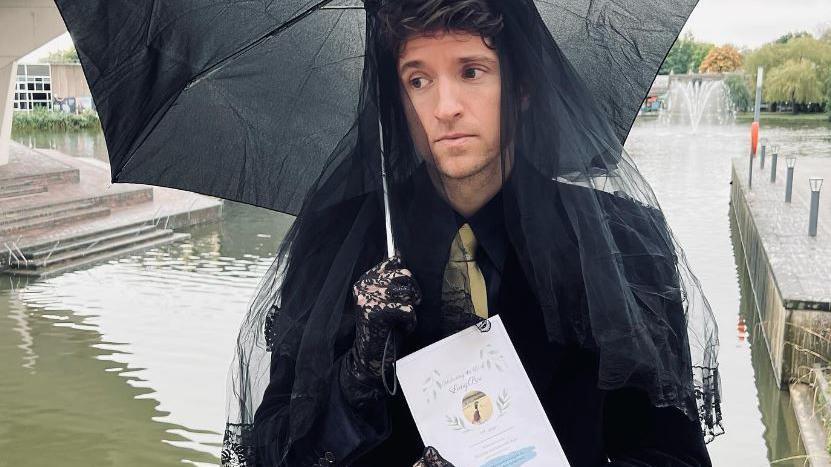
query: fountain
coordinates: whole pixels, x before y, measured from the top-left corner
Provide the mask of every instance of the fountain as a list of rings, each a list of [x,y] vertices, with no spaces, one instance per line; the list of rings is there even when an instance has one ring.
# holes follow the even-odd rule
[[[697,74],[670,75],[668,90],[665,99],[665,104],[662,108],[659,115],[659,121],[665,124],[686,124],[690,126],[695,133],[701,124],[724,124],[734,120],[736,112],[729,96],[729,90],[724,81],[724,75],[718,74],[709,75]]]

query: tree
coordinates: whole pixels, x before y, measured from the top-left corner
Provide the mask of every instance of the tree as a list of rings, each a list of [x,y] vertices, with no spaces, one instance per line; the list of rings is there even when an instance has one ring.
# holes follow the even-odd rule
[[[712,48],[703,60],[699,68],[699,72],[704,73],[722,73],[735,71],[741,67],[743,59],[741,55],[737,49],[729,44],[724,46]]]
[[[741,75],[734,74],[727,77],[724,82],[728,90],[728,94],[736,110],[743,112],[750,110],[752,103],[752,97],[744,79]]]
[[[661,74],[667,74],[671,73],[680,74],[698,70],[704,58],[714,46],[713,44],[697,42],[691,34],[687,33],[676,41],[663,63],[659,72]]]
[[[778,38],[775,42],[781,44],[786,44],[791,40],[796,38],[809,37],[814,37],[810,33],[803,31],[799,32],[790,32]]]
[[[826,108],[831,108],[831,42],[815,38],[809,35],[797,37],[791,37],[785,42],[775,42],[767,44],[747,54],[744,61],[744,66],[750,88],[755,87],[757,67],[762,66],[765,71],[765,76],[763,93],[766,100],[794,101],[786,91],[790,89],[794,91],[803,90],[814,99],[796,99],[796,102],[826,102]],[[820,90],[819,98],[809,92],[817,83]],[[806,77],[801,77],[796,74],[801,70],[810,74]],[[774,77],[776,89],[771,90],[771,81]],[[776,71],[788,64],[785,70]],[[789,85],[785,79],[793,79]],[[778,96],[774,100],[771,96]]]
[[[79,63],[80,61],[76,50],[74,47],[70,47],[70,48],[62,50],[54,51],[39,60],[42,63]]]
[[[798,111],[796,103],[822,102],[826,97],[824,81],[820,79],[818,66],[810,60],[803,59],[799,60],[790,60],[771,71],[767,78],[763,91],[765,99],[771,101],[785,101],[793,103],[794,114]]]

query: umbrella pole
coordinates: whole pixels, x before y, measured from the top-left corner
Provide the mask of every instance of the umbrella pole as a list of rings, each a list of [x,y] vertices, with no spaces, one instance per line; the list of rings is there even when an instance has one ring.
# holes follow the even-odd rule
[[[388,333],[383,352],[381,368],[381,375],[383,384],[388,394],[392,395],[396,395],[398,385],[397,381],[396,370],[398,331],[391,329]],[[385,216],[385,222],[388,258],[392,258],[396,254],[392,230],[387,180],[385,165],[386,161],[384,151],[383,128],[379,109],[378,124],[379,122],[379,136],[381,160],[381,172],[383,192]],[[393,372],[392,379],[392,387],[388,384],[385,369],[388,351],[390,351],[390,343],[392,346],[392,368]]]
[[[379,111],[379,116],[378,120],[379,126],[379,134],[381,161],[381,173],[383,193],[384,203],[387,250],[388,258],[392,258],[395,254],[395,247],[392,232],[390,209],[389,200],[387,180],[385,165],[384,143],[383,136],[383,129]]]

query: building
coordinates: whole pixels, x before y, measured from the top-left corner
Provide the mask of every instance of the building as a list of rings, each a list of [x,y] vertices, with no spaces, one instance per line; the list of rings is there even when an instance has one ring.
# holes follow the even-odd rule
[[[29,64],[18,64],[17,71],[13,104],[13,110],[30,111],[37,108],[43,108],[52,109],[51,71],[49,65]]]
[[[84,110],[94,108],[89,88],[80,64],[74,63],[63,63],[59,64],[18,64],[13,99],[13,110],[18,111],[30,111],[37,108],[43,108],[51,110],[61,110],[68,113],[78,113]]]

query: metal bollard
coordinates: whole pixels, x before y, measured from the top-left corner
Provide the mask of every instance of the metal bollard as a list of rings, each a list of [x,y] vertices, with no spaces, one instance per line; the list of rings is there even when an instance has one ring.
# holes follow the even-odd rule
[[[752,189],[752,185],[753,163],[753,154],[751,151],[749,158],[748,179],[748,189]]]
[[[785,202],[790,203],[792,198],[793,179],[794,173],[794,168],[796,160],[793,156],[786,158],[787,173],[786,177],[785,198]]]
[[[809,219],[809,235],[813,237],[817,235],[818,218],[819,208],[819,199],[821,187],[823,182],[823,178],[815,177],[810,177],[809,181],[811,189],[810,214]]]
[[[767,142],[763,142],[761,146],[760,155],[760,168],[764,170],[765,164],[765,159],[767,144]]]
[[[770,182],[775,184],[777,172],[778,150],[778,145],[771,145],[771,165]]]

